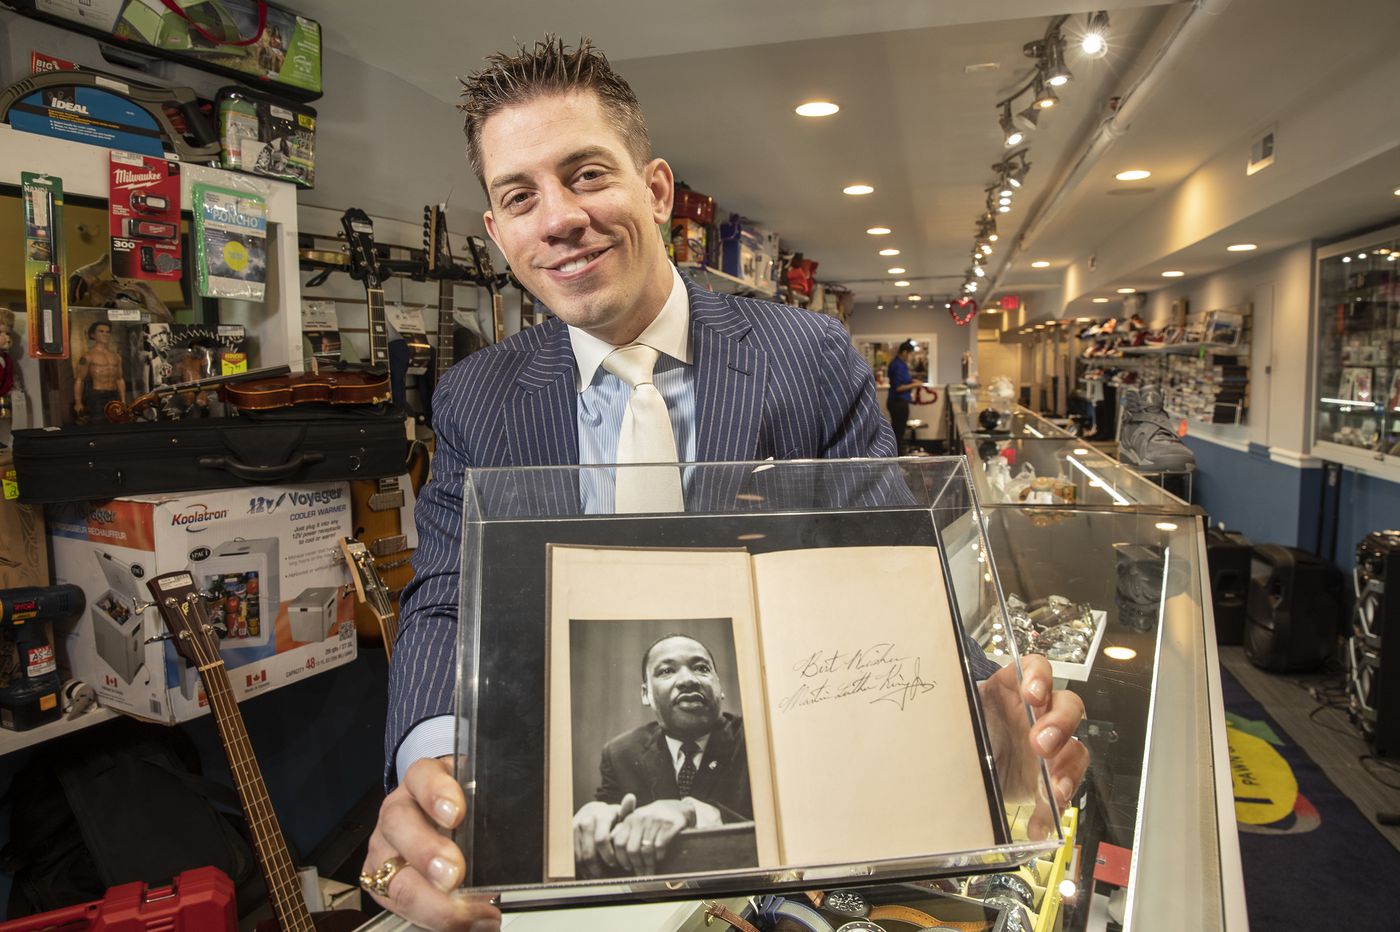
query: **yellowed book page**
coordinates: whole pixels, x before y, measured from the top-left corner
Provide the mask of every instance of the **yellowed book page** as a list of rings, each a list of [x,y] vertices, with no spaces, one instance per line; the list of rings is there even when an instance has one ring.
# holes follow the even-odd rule
[[[835,863],[984,848],[996,842],[938,549],[931,547],[853,547],[774,552],[754,557],[776,794],[784,860],[789,865]]]
[[[777,866],[779,857],[749,554],[741,550],[598,548],[551,545],[548,550],[547,727],[547,784],[546,871],[551,880],[589,876],[588,865],[576,865],[572,829],[574,815],[600,793],[624,793],[670,798],[661,786],[675,788],[678,755],[670,756],[665,735],[699,721],[714,729],[706,738],[691,796],[725,811],[725,823],[743,822],[751,806],[757,862],[727,867]],[[690,654],[708,654],[713,677],[702,671],[693,683],[644,675],[644,660],[662,655],[649,649],[662,637],[684,635],[668,646],[688,646]],[[666,873],[692,873],[691,865],[668,863]]]

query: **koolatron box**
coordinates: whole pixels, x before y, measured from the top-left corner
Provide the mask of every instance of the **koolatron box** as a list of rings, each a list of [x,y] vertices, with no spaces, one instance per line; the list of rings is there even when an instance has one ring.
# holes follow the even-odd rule
[[[172,723],[203,715],[209,703],[197,673],[160,636],[168,633],[145,584],[150,577],[177,570],[189,570],[203,594],[205,616],[219,636],[220,653],[237,699],[270,690],[355,659],[354,598],[340,554],[339,540],[351,532],[349,487],[345,482],[130,497],[102,502],[49,507],[48,526],[56,581],[80,585],[91,607],[79,621],[55,633],[73,675],[93,685],[102,705],[150,720]]]

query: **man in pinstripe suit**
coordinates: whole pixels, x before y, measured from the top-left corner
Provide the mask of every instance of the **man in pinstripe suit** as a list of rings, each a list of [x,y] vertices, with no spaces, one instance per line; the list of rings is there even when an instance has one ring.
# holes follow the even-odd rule
[[[723,461],[798,458],[886,457],[895,455],[894,437],[876,402],[873,379],[841,325],[825,315],[699,290],[669,263],[658,227],[671,215],[674,177],[666,161],[653,157],[637,97],[586,39],[573,50],[553,37],[513,56],[497,55],[465,82],[468,151],[488,198],[485,226],[524,285],[552,310],[555,318],[469,357],[451,370],[435,392],[434,407],[438,443],[433,473],[416,506],[420,540],[413,584],[406,589],[390,687],[386,784],[391,786],[366,856],[367,885],[380,903],[428,928],[493,929],[499,914],[484,901],[449,895],[466,873],[461,854],[435,827],[451,828],[464,818],[464,798],[442,757],[451,753],[462,473],[468,467],[613,463],[629,389],[600,363],[614,348],[637,342],[660,352],[653,379],[667,406],[681,461]],[[1081,747],[1067,739],[1081,717],[1082,703],[1070,694],[1051,694],[1048,666],[1031,663],[1023,687],[1000,675],[1004,696],[1030,700],[1040,713],[1035,754],[1050,759],[1052,772],[1077,783],[1084,770]],[[584,512],[611,512],[610,488],[580,489]]]

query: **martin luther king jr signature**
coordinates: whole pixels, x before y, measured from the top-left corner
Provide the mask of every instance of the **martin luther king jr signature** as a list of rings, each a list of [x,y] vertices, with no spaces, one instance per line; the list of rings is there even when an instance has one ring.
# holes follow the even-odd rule
[[[826,702],[863,696],[871,704],[889,702],[902,712],[910,702],[936,688],[936,682],[923,680],[920,674],[920,658],[895,657],[895,644],[881,644],[848,654],[817,651],[794,667],[804,681],[796,690],[779,703],[779,709],[785,712]],[[855,677],[847,681],[835,675],[854,671]]]

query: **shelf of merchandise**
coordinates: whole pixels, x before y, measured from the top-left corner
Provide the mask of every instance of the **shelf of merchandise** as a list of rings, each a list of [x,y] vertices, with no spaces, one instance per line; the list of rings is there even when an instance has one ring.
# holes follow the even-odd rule
[[[690,274],[698,283],[706,286],[714,291],[762,298],[766,300],[773,300],[776,296],[776,291],[765,291],[744,280],[728,274],[702,263],[678,263],[679,269]]]
[[[1392,357],[1394,340],[1400,339],[1400,266],[1391,264],[1400,249],[1400,226],[1393,226],[1316,250],[1313,330],[1318,341],[1311,381],[1309,437],[1311,454],[1390,481],[1400,481],[1400,408],[1391,405],[1391,397],[1400,384],[1400,363]],[[1346,398],[1346,369],[1362,369],[1371,375],[1368,399]],[[1354,357],[1350,338],[1365,337],[1373,355]],[[1351,321],[1346,309],[1369,304],[1366,314],[1369,320]],[[1367,285],[1364,275],[1394,269],[1383,281]],[[1336,438],[1346,429],[1354,441]],[[1348,278],[1363,275],[1359,286]],[[1338,381],[1329,386],[1328,373]]]
[[[1125,355],[1202,355],[1206,353],[1218,355],[1248,355],[1248,347],[1197,342],[1131,347],[1121,347],[1119,351]]]
[[[95,707],[73,719],[62,719],[24,731],[0,730],[0,757],[116,718],[119,713],[100,707]]]

